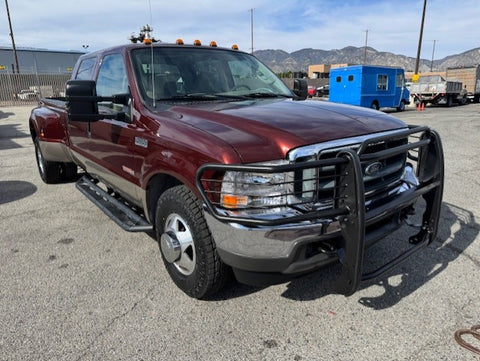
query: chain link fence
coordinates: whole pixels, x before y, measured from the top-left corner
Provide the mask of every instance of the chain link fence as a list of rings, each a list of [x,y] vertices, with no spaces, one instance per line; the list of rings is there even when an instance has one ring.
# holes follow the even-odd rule
[[[65,96],[65,84],[70,78],[70,74],[49,74],[45,75],[39,74],[8,74],[0,74],[0,107],[5,106],[27,105],[36,103],[40,98],[47,97],[56,97]]]

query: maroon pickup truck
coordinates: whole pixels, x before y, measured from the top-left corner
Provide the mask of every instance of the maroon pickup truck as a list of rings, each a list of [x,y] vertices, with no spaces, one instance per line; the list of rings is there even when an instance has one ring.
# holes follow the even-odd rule
[[[379,276],[426,246],[436,237],[443,191],[443,151],[438,133],[427,127],[406,125],[398,119],[377,111],[327,102],[306,100],[307,86],[305,80],[296,80],[293,92],[254,56],[237,50],[211,46],[179,44],[130,44],[83,55],[76,64],[64,98],[45,98],[32,112],[29,122],[40,176],[47,184],[76,179],[76,187],[126,231],[155,232],[166,268],[176,285],[191,297],[204,298],[218,291],[233,274],[239,282],[257,285],[279,283],[335,263],[340,263],[342,271],[335,285],[335,291],[347,295],[354,293],[361,281]],[[364,266],[364,250],[407,223],[418,225],[407,239],[406,251],[391,247],[391,254],[380,268],[367,271]]]

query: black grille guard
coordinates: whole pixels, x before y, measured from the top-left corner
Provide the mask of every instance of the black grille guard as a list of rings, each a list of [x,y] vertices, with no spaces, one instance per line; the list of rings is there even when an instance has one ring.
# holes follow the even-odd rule
[[[230,165],[206,164],[199,168],[196,179],[196,184],[208,212],[219,221],[243,225],[248,227],[263,226],[276,226],[325,219],[338,219],[341,228],[342,242],[340,246],[339,259],[342,265],[342,273],[335,285],[336,291],[347,296],[355,293],[361,281],[375,278],[398,265],[431,243],[437,236],[442,200],[444,179],[444,162],[442,144],[437,132],[427,127],[419,126],[410,126],[405,130],[394,134],[370,138],[363,142],[357,151],[350,149],[341,150],[334,158],[307,162],[282,165]],[[236,171],[240,172],[273,173],[287,172],[336,164],[341,169],[337,182],[337,195],[332,209],[317,211],[311,211],[298,215],[268,219],[227,215],[213,205],[204,186],[209,180],[202,177],[208,171]],[[365,243],[365,230],[368,225],[398,212],[412,203],[419,197],[423,197],[425,201],[425,209],[422,216],[422,226],[419,232],[408,240],[413,245],[406,251],[372,272],[362,274]],[[417,162],[416,173],[419,183],[415,190],[402,193],[391,201],[367,212],[365,208],[365,194],[361,162],[378,160],[388,156],[407,152],[418,148],[418,158],[408,154],[409,159]],[[374,153],[363,154],[368,145],[394,138],[413,136],[419,136],[417,141]]]

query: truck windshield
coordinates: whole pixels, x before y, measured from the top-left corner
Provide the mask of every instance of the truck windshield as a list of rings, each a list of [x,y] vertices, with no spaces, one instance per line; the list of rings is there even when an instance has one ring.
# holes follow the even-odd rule
[[[258,98],[269,97],[292,97],[292,93],[284,83],[271,71],[254,57],[245,53],[220,49],[179,47],[158,47],[153,49],[153,55],[151,48],[136,49],[132,51],[132,61],[137,82],[141,95],[147,104],[151,105],[158,101],[186,100],[190,99],[201,100]]]

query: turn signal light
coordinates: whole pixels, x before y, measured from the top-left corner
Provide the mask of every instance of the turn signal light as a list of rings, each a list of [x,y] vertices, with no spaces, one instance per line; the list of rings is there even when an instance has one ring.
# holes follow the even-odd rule
[[[233,195],[226,194],[222,195],[222,205],[226,208],[237,208],[240,206],[246,206],[248,203],[248,197],[246,196],[239,196]]]

